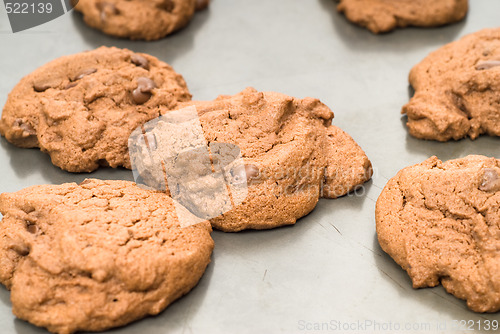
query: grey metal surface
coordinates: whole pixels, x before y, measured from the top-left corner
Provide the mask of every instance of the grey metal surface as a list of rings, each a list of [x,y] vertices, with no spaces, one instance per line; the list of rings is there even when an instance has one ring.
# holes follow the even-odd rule
[[[471,0],[471,10],[465,22],[437,29],[406,29],[379,36],[350,24],[334,10],[335,3],[330,0],[214,0],[209,10],[198,14],[187,28],[172,36],[156,42],[134,42],[108,37],[86,26],[78,13],[69,14],[34,29],[15,34],[11,34],[4,8],[0,9],[0,106],[4,105],[8,93],[23,76],[52,59],[103,45],[123,47],[152,54],[169,63],[184,76],[195,99],[213,99],[219,94],[235,94],[250,85],[260,90],[272,90],[299,97],[318,97],[335,111],[334,123],[350,133],[367,153],[375,167],[374,179],[365,185],[363,194],[332,200],[321,200],[314,211],[294,226],[267,231],[232,234],[213,232],[216,245],[212,261],[200,283],[192,292],[169,307],[162,314],[110,332],[117,333],[269,333],[384,332],[449,333],[470,332],[453,328],[454,320],[500,320],[500,314],[476,314],[468,310],[463,302],[448,294],[441,288],[414,290],[408,277],[380,248],[376,240],[374,216],[375,201],[387,180],[403,167],[420,162],[434,154],[443,159],[457,158],[474,153],[500,157],[499,139],[490,137],[446,143],[422,141],[409,137],[399,110],[408,100],[407,72],[429,52],[468,33],[499,25],[500,0]],[[14,148],[2,138],[0,142],[0,192],[15,191],[34,184],[80,181],[87,177],[114,179],[133,179],[130,171],[105,169],[91,174],[68,174],[51,165],[48,156],[38,151]],[[0,333],[42,333],[46,332],[12,317],[8,291],[0,287]],[[351,330],[339,330],[339,323],[347,323]],[[363,327],[366,321],[372,321],[372,327]],[[416,326],[405,331],[407,325]]]

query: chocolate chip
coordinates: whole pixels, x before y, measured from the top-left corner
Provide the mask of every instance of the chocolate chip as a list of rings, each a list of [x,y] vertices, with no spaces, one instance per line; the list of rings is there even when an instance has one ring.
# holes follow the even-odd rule
[[[110,166],[109,162],[105,159],[99,159],[98,161],[98,165],[102,167],[110,167]]]
[[[23,135],[26,136],[31,136],[36,135],[36,132],[34,128],[29,123],[25,122],[21,119],[20,120],[19,118],[14,121],[13,126],[14,127],[21,128],[19,129],[23,130]]]
[[[49,83],[43,82],[37,82],[33,84],[33,87],[36,92],[43,92],[52,87],[51,86]]]
[[[153,133],[145,133],[144,136],[145,143],[149,150],[156,150],[157,146],[157,142],[156,137]]]
[[[479,190],[484,191],[490,192],[491,191],[495,192],[500,190],[500,178],[496,170],[492,168],[485,168],[484,171],[482,182],[480,186],[479,185]]]
[[[247,164],[243,165],[239,165],[234,168],[231,172],[233,179],[234,183],[237,184],[242,184],[246,181],[248,183],[253,179],[257,178],[260,174],[259,169],[258,167],[252,164]]]
[[[73,82],[71,82],[67,85],[66,85],[64,89],[66,90],[76,86],[78,83],[74,81],[76,81],[80,80],[86,76],[87,76],[96,72],[97,72],[97,69],[93,68],[89,68],[82,71],[71,80]]]
[[[476,70],[486,70],[490,69],[494,67],[500,66],[500,60],[488,60],[484,61],[480,61],[477,65],[476,63]]]
[[[235,184],[242,184],[245,182],[246,174],[244,174],[244,168],[241,167],[241,166],[237,166],[239,167],[235,168],[231,171],[232,179]]]
[[[38,229],[37,225],[33,224],[28,224],[27,227],[28,232],[32,234],[36,234],[38,230]]]
[[[149,69],[149,62],[146,58],[142,56],[137,54],[133,54],[131,57],[131,62],[136,65],[136,66],[141,67],[147,70]]]
[[[157,146],[157,142],[156,137],[154,134],[155,133],[147,132],[142,135],[143,136],[138,137],[138,144],[142,147],[146,146],[148,149],[149,150],[156,150]]]
[[[76,82],[72,82],[68,84],[65,88],[65,90],[69,89],[73,87],[77,86],[78,83]]]
[[[137,88],[132,92],[132,96],[134,101],[138,104],[142,104],[146,102],[150,99],[152,94],[151,92],[155,87],[156,89],[156,85],[153,80],[150,79],[146,77],[139,77],[137,80],[138,84]]]
[[[86,76],[94,73],[97,72],[97,69],[93,68],[89,68],[82,71],[72,80],[75,81],[76,81],[81,79]]]
[[[252,164],[246,164],[245,167],[245,171],[247,176],[247,180],[250,180],[258,177],[260,173],[259,168],[256,166]]]
[[[85,179],[85,180],[79,183],[79,186],[91,183],[93,181],[90,179]]]
[[[196,11],[204,10],[205,9],[209,6],[210,0],[196,0]]]
[[[454,92],[450,92],[448,93],[451,99],[453,104],[459,109],[465,113],[470,120],[472,117],[469,110],[467,109],[464,98],[459,94]]]
[[[157,5],[157,7],[168,12],[172,12],[173,11],[175,7],[175,3],[171,0],[164,0],[163,2]]]
[[[24,133],[28,134],[29,136],[36,135],[36,131],[34,129],[30,124],[26,123],[22,123],[20,126]]]
[[[119,14],[119,11],[113,3],[105,2],[98,2],[96,6],[100,12],[100,16],[101,22],[105,22],[109,16]]]
[[[18,253],[21,256],[27,256],[30,252],[29,246],[23,243],[18,243],[20,244],[15,244],[11,246],[11,249]]]

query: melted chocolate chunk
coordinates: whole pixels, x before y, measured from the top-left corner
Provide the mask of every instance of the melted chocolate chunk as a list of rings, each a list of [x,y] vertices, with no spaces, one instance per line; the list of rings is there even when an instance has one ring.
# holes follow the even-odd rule
[[[23,134],[27,136],[31,136],[36,135],[36,132],[34,128],[29,123],[25,122],[21,119],[16,119],[13,124],[14,127],[17,127],[23,130]]]
[[[38,227],[34,224],[28,224],[27,227],[28,232],[32,234],[36,234],[38,230]]]
[[[255,165],[251,164],[247,164],[243,165],[239,165],[237,166],[232,170],[231,169],[231,174],[233,178],[234,183],[239,184],[245,183],[246,182],[248,183],[253,179],[257,178],[260,174],[259,168]]]
[[[34,90],[37,92],[43,92],[52,87],[51,86],[49,83],[43,82],[35,82],[33,85]]]
[[[204,10],[205,9],[209,6],[210,0],[196,0],[196,11]]]
[[[486,70],[490,69],[494,67],[500,66],[500,60],[487,60],[485,61],[481,61],[476,64],[476,70]]]
[[[483,179],[481,184],[478,189],[484,191],[488,192],[492,191],[493,192],[500,191],[500,178],[496,170],[492,168],[488,168],[484,169]]]
[[[149,61],[144,57],[138,54],[134,54],[131,58],[131,62],[136,65],[136,66],[141,67],[147,70],[149,69]]]
[[[65,88],[66,90],[71,88],[77,86],[78,83],[76,82],[72,82],[68,84]]]
[[[175,3],[171,0],[164,0],[162,3],[157,5],[157,7],[161,9],[171,13],[174,9],[175,7]]]
[[[119,11],[113,3],[105,2],[99,2],[101,3],[97,3],[97,7],[100,12],[100,18],[102,22],[105,22],[109,16],[115,15],[119,14]]]
[[[145,133],[144,135],[144,139],[147,146],[149,150],[156,150],[157,146],[157,142],[156,137],[153,133]]]
[[[151,98],[153,89],[157,87],[153,80],[150,79],[146,77],[139,77],[137,80],[138,84],[137,88],[132,92],[132,96],[134,101],[138,104],[142,104],[146,102]]]
[[[73,81],[76,81],[81,79],[86,76],[94,73],[97,72],[97,69],[93,68],[89,68],[89,69],[84,70],[79,73],[74,79]]]

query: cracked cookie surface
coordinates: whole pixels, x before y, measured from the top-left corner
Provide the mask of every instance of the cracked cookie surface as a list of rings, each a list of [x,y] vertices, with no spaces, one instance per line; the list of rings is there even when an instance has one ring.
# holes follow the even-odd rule
[[[441,141],[456,140],[466,137],[474,139],[483,134],[494,136],[500,136],[500,101],[497,97],[500,93],[500,28],[484,30],[468,35],[433,52],[411,70],[409,80],[416,93],[401,111],[409,116],[407,124],[410,134],[418,138]]]
[[[442,284],[447,291],[459,298],[467,301],[467,307],[476,312],[497,312],[500,308],[500,159],[472,155],[464,158],[442,162],[435,157],[430,158],[422,163],[404,169],[388,182],[377,201],[376,210],[377,235],[380,245],[411,277],[414,288],[432,287]]]
[[[372,171],[370,162],[364,152],[350,136],[336,126],[331,125],[333,114],[331,110],[317,99],[311,98],[300,99],[273,92],[259,92],[251,87],[233,96],[221,96],[212,101],[194,101],[180,104],[180,107],[195,106],[208,145],[215,143],[227,143],[236,145],[241,151],[244,167],[237,171],[232,172],[235,176],[247,179],[248,193],[244,201],[230,211],[210,220],[213,227],[225,231],[239,231],[245,229],[267,229],[291,224],[314,209],[320,197],[331,198],[342,196],[370,179]],[[147,159],[138,159],[138,173],[158,184],[164,179],[163,170],[154,168],[144,163]],[[156,138],[153,142],[161,143],[161,133],[152,133]],[[210,191],[209,185],[201,187],[203,192]],[[151,175],[152,170],[158,171],[157,175]],[[160,143],[154,148],[159,151]],[[172,136],[170,132],[164,135]],[[183,203],[186,208],[190,205]]]
[[[431,27],[443,25],[456,22],[462,20],[466,15],[468,8],[468,0],[340,0],[337,10],[346,16],[348,20],[367,29],[376,34],[390,31],[398,27],[416,26],[423,27]]]
[[[101,165],[106,166],[131,168],[128,153],[128,138],[133,129],[142,124],[177,106],[179,102],[191,100],[191,96],[181,75],[177,74],[169,65],[147,54],[137,53],[124,49],[102,47],[95,50],[59,58],[39,68],[24,78],[17,84],[9,95],[0,120],[0,132],[10,142],[17,146],[28,148],[37,147],[49,154],[54,165],[71,172],[91,172]]]
[[[79,0],[74,9],[83,14],[84,21],[90,26],[113,36],[127,38],[135,40],[139,39],[144,40],[156,40],[164,37],[182,28],[188,24],[196,10],[201,10],[207,7],[209,2],[208,0]]]
[[[156,315],[172,302],[188,292],[197,284],[210,260],[213,244],[210,224],[206,221],[193,226],[181,227],[178,222],[172,199],[163,193],[145,190],[128,181],[104,181],[88,179],[80,184],[46,185],[30,187],[15,193],[0,194],[0,211],[4,217],[0,224],[0,282],[10,290],[13,313],[18,317],[56,333],[71,333],[77,331],[99,331],[129,323],[149,315]]]

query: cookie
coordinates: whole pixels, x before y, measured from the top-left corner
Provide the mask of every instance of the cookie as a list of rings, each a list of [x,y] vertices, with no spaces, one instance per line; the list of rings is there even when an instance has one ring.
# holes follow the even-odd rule
[[[331,110],[317,99],[311,98],[300,99],[273,92],[259,92],[251,87],[233,96],[221,96],[212,101],[201,101],[182,103],[180,107],[195,107],[204,136],[198,146],[202,153],[190,150],[181,158],[175,157],[181,179],[183,173],[192,179],[174,187],[163,181],[169,177],[165,175],[166,157],[171,156],[170,147],[187,138],[199,138],[195,130],[163,131],[159,124],[149,128],[147,123],[144,128],[149,149],[145,154],[131,149],[132,162],[140,178],[148,185],[165,184],[172,196],[192,212],[205,218],[213,217],[211,221],[213,227],[222,231],[233,232],[249,229],[268,229],[291,224],[314,209],[320,197],[335,198],[346,194],[370,179],[372,171],[370,162],[364,152],[350,136],[336,126],[331,125],[333,114]],[[214,156],[214,150],[228,150],[218,145],[235,145],[237,153],[228,152],[225,156],[240,155],[243,163],[229,170],[228,177],[236,180],[232,185],[244,179],[246,195],[240,201],[223,199],[214,195],[220,187],[209,174],[218,168]],[[211,159],[206,158],[206,167],[200,162],[209,150],[212,155]],[[192,173],[201,171],[199,177],[193,177]],[[201,198],[205,198],[202,204],[196,202]],[[171,176],[176,172],[167,171]]]
[[[75,9],[83,14],[84,21],[90,26],[104,32],[109,35],[136,40],[156,40],[164,37],[186,26],[190,21],[195,11],[205,9],[209,4],[209,0],[79,0],[77,1],[73,0],[74,4],[76,1]]]
[[[191,100],[191,96],[181,75],[177,74],[170,66],[154,57],[124,49],[102,47],[95,50],[59,58],[39,68],[24,78],[17,84],[9,95],[0,120],[0,133],[10,142],[17,146],[26,148],[37,147],[49,154],[54,165],[71,172],[91,172],[100,166],[123,167],[130,168],[127,143],[131,131],[140,125],[168,110],[176,107],[179,102]]]
[[[483,30],[466,36],[458,41],[449,44],[433,52],[411,70],[409,78],[411,84],[416,91],[410,102],[403,107],[402,112],[407,114],[408,120],[407,124],[410,134],[417,138],[441,141],[456,140],[466,137],[474,139],[483,134],[494,136],[500,136],[500,102],[498,98],[500,91],[500,28]]]
[[[380,245],[408,274],[412,280],[414,288],[432,287],[442,284],[446,291],[467,302],[467,307],[476,312],[495,312],[500,310],[500,215],[499,207],[500,199],[500,160],[477,155],[443,162],[434,157],[421,163],[404,169],[388,182],[377,201],[376,208],[376,228]]]
[[[15,193],[0,194],[0,211],[3,216],[0,226],[0,282],[10,290],[13,313],[18,317],[56,333],[72,333],[78,331],[99,331],[129,323],[149,315],[156,315],[195,286],[207,267],[213,247],[210,224],[206,221],[199,224],[185,227],[180,226],[175,213],[173,201],[163,193],[145,190],[128,181],[104,181],[88,179],[80,184],[46,185],[30,187]]]
[[[399,27],[415,26],[422,27],[434,27],[456,22],[462,20],[465,16],[468,10],[468,0],[341,0],[336,9],[345,15],[349,21],[366,28],[375,34],[387,32]]]

